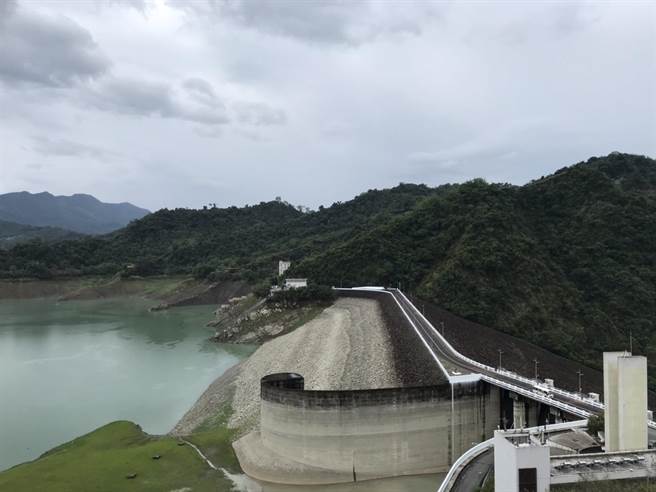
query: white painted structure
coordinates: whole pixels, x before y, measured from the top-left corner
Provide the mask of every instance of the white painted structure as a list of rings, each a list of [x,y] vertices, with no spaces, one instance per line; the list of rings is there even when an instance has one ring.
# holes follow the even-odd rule
[[[645,357],[639,356],[633,356],[627,352],[605,352],[603,360],[604,364],[605,429],[605,451],[609,452],[641,450],[647,449],[648,445],[647,414],[647,361]]]
[[[307,287],[307,279],[305,278],[289,278],[285,280],[285,288],[287,289],[302,288]]]
[[[494,466],[495,490],[502,492],[520,492],[524,490],[533,490],[537,492],[548,492],[550,488],[550,475],[551,471],[549,447],[532,438],[531,434],[527,432],[522,432],[495,431],[494,442]]]
[[[281,276],[289,269],[291,265],[291,261],[288,261],[280,260],[278,266],[278,275]]]

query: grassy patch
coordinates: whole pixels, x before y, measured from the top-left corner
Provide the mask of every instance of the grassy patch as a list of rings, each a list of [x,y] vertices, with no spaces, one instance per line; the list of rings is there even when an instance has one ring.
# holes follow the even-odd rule
[[[108,424],[90,433],[55,448],[34,461],[16,466],[0,474],[0,490],[16,492],[44,490],[52,492],[93,492],[136,491],[168,491],[187,487],[195,491],[231,491],[231,482],[220,473],[209,468],[189,445],[180,446],[175,438],[150,436],[142,431],[140,427],[130,422],[120,421]],[[222,441],[222,436],[213,436],[215,446]],[[227,435],[223,445],[231,446]],[[125,477],[136,473],[136,477],[131,480]],[[155,455],[162,455],[158,461],[151,458]],[[206,437],[199,436],[199,444]]]
[[[209,459],[214,463],[223,467],[233,473],[242,472],[232,446],[237,430],[227,428],[227,423],[233,412],[230,402],[226,402],[221,407],[216,414],[206,419],[201,425],[194,429],[193,433],[186,439],[198,446]]]

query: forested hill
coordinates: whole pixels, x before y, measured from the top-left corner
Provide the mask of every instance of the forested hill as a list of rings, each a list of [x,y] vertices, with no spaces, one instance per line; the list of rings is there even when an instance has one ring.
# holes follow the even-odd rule
[[[524,185],[489,184],[481,180],[435,188],[418,185],[401,185],[390,190],[368,191],[352,200],[305,214],[282,202],[269,202],[250,207],[200,210],[160,210],[109,236],[48,245],[37,243],[16,246],[8,252],[0,252],[0,275],[7,277],[111,274],[124,270],[127,264],[135,264],[130,271],[139,274],[193,273],[214,278],[245,278],[254,282],[272,275],[277,258],[294,259],[293,274],[307,275],[312,281],[345,286],[367,284],[398,285],[465,317],[530,340],[559,354],[599,367],[601,350],[626,348],[630,329],[634,336],[634,348],[656,362],[656,161],[648,158],[624,154],[613,154],[568,167]]]
[[[54,242],[69,239],[75,239],[80,238],[84,235],[54,227],[37,227],[0,220],[0,249],[8,249],[18,244],[37,239],[47,242]]]
[[[652,382],[656,383],[656,266],[656,160],[630,155],[611,155],[559,170],[554,174],[520,187],[474,181],[462,185],[441,196],[426,199],[411,212],[365,232],[329,250],[305,259],[295,270],[321,282],[341,281],[346,285],[366,283],[401,285],[459,315],[524,338],[555,352],[599,368],[601,350],[629,348],[629,330],[634,336],[634,351],[650,356]]]

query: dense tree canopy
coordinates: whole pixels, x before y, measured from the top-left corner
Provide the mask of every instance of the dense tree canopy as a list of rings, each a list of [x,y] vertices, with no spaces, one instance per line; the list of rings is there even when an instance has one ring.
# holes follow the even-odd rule
[[[389,190],[370,190],[352,200],[305,214],[281,202],[272,202],[241,208],[194,210],[160,210],[109,236],[50,244],[33,242],[0,253],[0,275],[7,277],[42,277],[125,272],[138,275],[186,273],[213,278],[242,278],[256,282],[275,275],[275,261],[284,257],[294,261],[291,272],[325,285],[398,285],[465,317],[527,339],[560,354],[599,367],[601,350],[627,348],[629,330],[634,334],[634,351],[647,354],[656,364],[656,161],[645,157],[615,153],[602,158],[593,158],[522,186],[487,183],[481,180],[435,188],[405,184]]]

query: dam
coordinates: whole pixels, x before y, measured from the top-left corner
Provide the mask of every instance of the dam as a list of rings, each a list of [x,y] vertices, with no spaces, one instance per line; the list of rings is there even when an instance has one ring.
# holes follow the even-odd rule
[[[397,476],[446,472],[460,455],[474,445],[492,437],[496,429],[518,428],[575,419],[576,415],[517,391],[450,369],[454,374],[441,372],[412,324],[391,296],[369,291],[344,291],[340,295],[372,298],[379,301],[395,352],[394,362],[402,379],[403,387],[354,390],[305,390],[303,374],[280,373],[265,375],[260,381],[260,428],[237,440],[233,445],[242,469],[251,477],[268,482],[305,485],[350,482]]]

